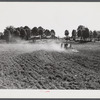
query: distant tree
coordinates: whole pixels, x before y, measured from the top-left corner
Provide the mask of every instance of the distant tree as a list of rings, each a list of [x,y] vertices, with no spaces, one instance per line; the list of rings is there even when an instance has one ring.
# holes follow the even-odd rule
[[[96,31],[94,29],[93,34],[93,38],[97,38],[97,34],[98,35]]]
[[[79,25],[77,29],[77,36],[81,38],[79,39],[83,41],[84,40],[85,42],[88,37],[89,39],[89,29],[82,25]]]
[[[20,34],[21,29],[22,28],[18,27],[17,26],[16,30],[19,31]]]
[[[97,33],[97,38],[99,42],[100,40],[100,31],[96,31]]]
[[[7,29],[4,30],[4,39],[5,39],[7,43],[11,41],[12,39],[13,34],[14,36],[14,31],[16,30],[13,26],[9,26],[5,28]]]
[[[67,30],[65,30],[65,36],[68,36],[69,35],[69,31]]]
[[[98,41],[100,41],[100,34],[98,34]]]
[[[55,38],[55,32],[52,28],[51,33],[51,38]]]
[[[85,27],[86,26],[80,25],[79,25],[77,29],[78,30],[83,30]]]
[[[31,36],[31,29],[27,26],[25,26],[24,29],[26,32],[26,40],[29,40]]]
[[[82,31],[80,30],[77,31],[77,36],[82,38]]]
[[[10,26],[6,27],[6,30],[10,30],[9,31],[12,36],[15,30],[15,27],[13,26]]]
[[[83,38],[83,31],[85,30],[85,26],[81,25],[79,25],[77,29],[77,36],[80,37],[80,40],[84,39]]]
[[[43,30],[43,27],[39,26],[38,29],[39,30]]]
[[[44,32],[44,30],[41,26],[39,27],[38,28],[38,32],[41,37],[41,39]]]
[[[21,28],[20,33],[21,40],[22,39],[26,39],[26,32],[24,28]]]
[[[45,33],[46,36],[50,36],[51,34],[51,33],[47,28],[44,33]]]
[[[94,30],[93,33],[93,37],[95,43],[97,37],[98,36],[97,31]]]
[[[9,30],[7,29],[5,29],[4,32],[4,39],[5,39],[7,43],[9,43],[11,38],[11,34]]]
[[[70,38],[68,35],[69,35],[69,31],[68,30],[64,30],[66,31],[64,32],[66,37],[65,38],[66,41],[71,39]]]
[[[93,38],[93,33],[90,29],[89,36],[91,42]]]
[[[20,33],[17,29],[13,32],[13,36],[16,38],[20,37]]]
[[[35,36],[39,35],[38,30],[37,26],[36,28],[35,26],[33,29],[32,27],[31,33],[32,31],[31,35],[33,36]]]
[[[76,31],[77,30],[72,30],[72,37],[75,42],[76,39],[76,34],[77,36]]]
[[[22,27],[25,29],[31,29],[27,26]]]
[[[39,34],[41,37],[42,39],[43,31],[41,30],[37,31],[39,32]]]
[[[84,31],[83,29],[83,33],[82,36],[84,40],[85,42],[88,37],[89,39],[89,29],[87,28],[86,27]]]
[[[2,38],[4,37],[2,32],[0,32],[0,39],[4,39]]]

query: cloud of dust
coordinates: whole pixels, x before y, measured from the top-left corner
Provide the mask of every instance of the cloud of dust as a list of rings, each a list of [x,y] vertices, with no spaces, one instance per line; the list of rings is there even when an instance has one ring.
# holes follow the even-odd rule
[[[26,53],[36,51],[42,50],[49,51],[66,52],[70,52],[72,50],[68,51],[70,50],[66,50],[63,48],[61,48],[61,42],[57,40],[38,40],[34,43],[30,43],[29,41],[25,41],[23,40],[17,39],[17,41],[18,42],[14,43],[5,44],[5,50],[9,50],[7,49],[11,50],[22,51],[20,52]]]
[[[56,42],[51,40],[42,40],[36,41],[34,44],[33,42],[31,43],[28,41],[26,41],[18,39],[16,40],[18,41],[10,43],[0,44],[0,46],[2,46],[5,50],[9,50],[7,49],[11,50],[15,50],[25,52],[31,52],[40,50],[53,51],[63,52],[66,51],[62,48],[61,47],[60,42],[59,44],[56,40]]]
[[[29,43],[25,41],[20,41],[22,42],[15,45],[19,48],[20,48],[20,50],[27,52],[37,51],[40,50],[51,51],[64,52],[65,50],[63,47],[62,49],[60,43],[56,43],[55,41],[38,41],[35,43]]]

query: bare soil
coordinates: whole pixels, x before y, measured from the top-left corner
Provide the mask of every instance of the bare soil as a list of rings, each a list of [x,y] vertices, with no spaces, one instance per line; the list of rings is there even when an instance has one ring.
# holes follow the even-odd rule
[[[71,43],[74,45],[72,45],[74,49],[70,49],[63,51],[64,50],[57,51],[56,49],[52,50],[48,50],[52,48],[50,48],[47,46],[48,49],[36,49],[36,48],[41,48],[40,45],[37,47],[37,46],[30,48],[32,46],[27,47],[27,50],[25,47],[28,45],[22,44],[24,45],[12,44],[0,44],[0,88],[3,89],[100,89],[100,42],[94,42],[96,43],[91,42],[93,43],[86,43],[82,44],[76,43]],[[78,50],[78,52],[74,52],[74,50]]]

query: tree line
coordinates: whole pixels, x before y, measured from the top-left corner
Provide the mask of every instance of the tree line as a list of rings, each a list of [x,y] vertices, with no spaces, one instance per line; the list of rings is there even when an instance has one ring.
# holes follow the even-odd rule
[[[16,28],[12,26],[9,26],[5,28],[4,31],[5,32],[0,32],[0,39],[3,39],[7,41],[5,42],[9,42],[15,39],[15,38],[19,38],[24,40],[28,40],[33,39],[33,40],[38,38],[39,39],[49,39],[49,38],[53,39],[57,38],[55,35],[55,31],[53,29],[49,30],[50,29],[44,29],[44,28],[40,26],[38,27],[34,27],[31,29],[27,26],[21,27],[23,26],[19,27]],[[66,29],[64,33],[66,37],[65,39],[68,40],[73,39],[71,40],[77,41],[81,41],[79,42],[84,41],[82,42],[86,41],[84,42],[89,41],[94,41],[92,40],[96,41],[96,40],[100,41],[100,31],[96,31],[95,29],[94,31],[88,30],[90,29],[82,25],[79,25],[77,29],[76,30],[74,29],[72,30],[71,37],[69,37],[69,31],[67,30]]]
[[[94,31],[88,30],[90,29],[82,25],[79,25],[77,29],[76,30],[74,29],[72,30],[71,37],[67,36],[69,35],[69,31],[67,30],[65,30],[65,34],[66,38],[67,39],[71,38],[72,39],[75,41],[80,41],[81,43],[81,41],[85,42],[90,41],[96,41],[96,40],[100,41],[100,31],[96,31],[95,29]]]
[[[32,37],[33,39],[37,37],[41,39],[42,39],[53,38],[51,39],[56,38],[55,33],[55,32],[52,28],[51,30],[47,29],[44,29],[44,28],[40,26],[41,27],[34,27],[31,29],[27,26],[21,27],[23,26],[19,27],[16,28],[12,26],[9,26],[5,28],[3,33],[0,33],[0,38],[6,40],[6,42],[9,42],[16,38],[19,38],[25,40],[30,40]]]

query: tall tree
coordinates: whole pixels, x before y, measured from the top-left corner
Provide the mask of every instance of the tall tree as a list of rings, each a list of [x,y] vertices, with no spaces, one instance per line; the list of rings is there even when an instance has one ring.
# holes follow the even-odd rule
[[[6,27],[7,31],[8,29],[10,33],[12,36],[15,30],[16,30],[14,26],[10,26]]]
[[[31,36],[31,29],[27,26],[25,26],[24,29],[26,32],[26,40],[29,40]]]
[[[83,38],[83,31],[85,30],[85,26],[81,25],[79,25],[77,29],[77,36],[80,37],[80,40],[84,39]]]
[[[75,42],[76,39],[76,34],[77,36],[76,31],[76,30],[73,29],[72,32],[72,37]]]
[[[51,33],[51,37],[54,38],[55,38],[55,32],[52,28]]]
[[[39,27],[38,28],[38,32],[41,38],[42,38],[43,32],[44,34],[44,30],[41,26]]]
[[[20,33],[21,40],[22,39],[26,39],[26,32],[24,28],[21,28]]]
[[[7,29],[5,29],[4,32],[4,39],[5,39],[7,43],[9,43],[11,39],[11,34],[9,30]]]
[[[69,31],[67,30],[65,30],[65,36],[68,36],[69,35]]]
[[[44,33],[45,33],[46,36],[50,36],[51,34],[51,33],[47,28]]]
[[[66,37],[65,38],[66,41],[71,39],[69,37],[68,34],[69,36],[69,31],[68,30],[64,30],[66,31],[64,32]]]
[[[83,29],[83,32],[82,36],[84,40],[85,41],[88,37],[89,39],[89,29],[87,28],[86,27],[84,31]]]
[[[82,40],[86,41],[87,38],[89,38],[89,29],[86,27],[82,25],[79,25],[77,29],[77,36],[81,38],[79,39]]]
[[[93,33],[90,29],[89,36],[91,42],[93,38]]]
[[[98,37],[97,31],[94,30],[93,33],[94,43],[96,41],[97,35]]]
[[[37,27],[33,27],[31,31],[31,35],[34,36],[35,36],[39,35],[38,30],[38,28]]]
[[[98,34],[97,35],[97,31],[94,30],[93,33],[93,38],[96,38]]]

